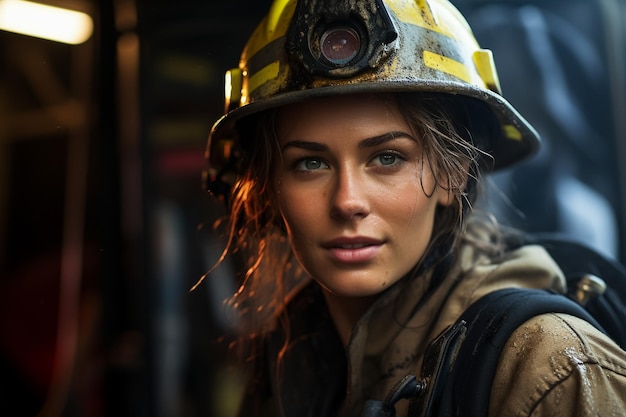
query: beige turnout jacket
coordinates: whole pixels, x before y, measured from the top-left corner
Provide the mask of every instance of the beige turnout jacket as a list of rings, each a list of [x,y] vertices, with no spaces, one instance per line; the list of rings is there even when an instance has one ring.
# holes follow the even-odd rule
[[[478,298],[497,289],[513,287],[549,288],[562,293],[565,283],[562,272],[541,246],[525,246],[493,260],[469,246],[464,246],[451,268],[436,286],[429,286],[433,272],[402,280],[379,297],[354,328],[348,346],[342,346],[329,318],[320,290],[313,285],[303,289],[289,307],[291,325],[286,350],[283,337],[274,344],[269,334],[255,363],[260,372],[255,372],[242,403],[241,416],[333,417],[337,416],[360,417],[366,400],[383,400],[398,381],[408,375],[420,376],[424,352],[431,341],[456,320]],[[599,331],[577,318],[560,314],[545,314],[533,318],[516,330],[503,351],[491,389],[489,417],[531,416],[554,417],[626,416],[626,353]],[[408,401],[402,400],[396,405],[397,417],[407,417]]]
[[[424,352],[429,342],[456,320],[471,303],[487,293],[504,287],[550,288],[562,293],[565,283],[561,271],[541,246],[525,246],[498,259],[489,259],[469,247],[463,248],[456,264],[434,293],[420,303],[431,277],[424,277],[396,286],[382,296],[357,324],[347,347],[349,377],[346,415],[359,416],[364,401],[368,399],[383,400],[395,383],[407,374],[419,375]],[[529,320],[512,335],[503,352],[492,387],[489,415],[495,417],[522,416],[568,417],[583,416],[626,416],[626,353],[600,332],[580,319],[560,314],[545,314]],[[398,416],[406,416],[408,404],[397,403]]]

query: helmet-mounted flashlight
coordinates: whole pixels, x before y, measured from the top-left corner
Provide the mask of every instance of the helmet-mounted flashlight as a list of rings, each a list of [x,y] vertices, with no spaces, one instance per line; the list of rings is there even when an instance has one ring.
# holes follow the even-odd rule
[[[350,63],[359,53],[361,49],[361,38],[356,30],[350,27],[343,26],[341,27],[334,27],[326,30],[321,36],[319,40],[321,56],[327,60],[330,64],[340,66]]]
[[[306,73],[332,78],[350,77],[369,68],[373,68],[392,51],[389,46],[397,37],[397,32],[386,8],[381,0],[366,0],[359,3],[359,7],[350,6],[352,2],[331,0],[298,0],[294,18],[288,31],[286,48],[293,61],[300,63]]]

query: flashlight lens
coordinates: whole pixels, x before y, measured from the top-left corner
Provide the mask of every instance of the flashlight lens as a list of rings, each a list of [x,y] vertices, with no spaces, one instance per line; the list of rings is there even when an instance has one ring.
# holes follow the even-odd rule
[[[354,29],[347,27],[331,28],[324,32],[320,40],[322,54],[327,60],[336,65],[342,65],[351,61],[358,53],[361,45],[361,41],[359,35]]]

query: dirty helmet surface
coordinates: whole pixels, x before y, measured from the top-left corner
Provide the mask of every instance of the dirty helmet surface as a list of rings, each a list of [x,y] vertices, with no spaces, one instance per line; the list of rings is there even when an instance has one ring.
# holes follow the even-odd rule
[[[499,170],[518,162],[535,153],[539,145],[538,135],[529,124],[502,96],[491,51],[480,48],[464,18],[452,4],[445,0],[276,0],[266,16],[253,33],[243,51],[238,68],[226,72],[225,114],[213,126],[207,146],[208,169],[204,179],[208,190],[216,194],[225,194],[229,187],[226,179],[233,157],[233,150],[237,148],[235,125],[261,111],[316,97],[360,93],[411,93],[441,94],[463,101],[479,129],[469,128],[472,137],[489,132],[488,136],[475,144],[494,158],[488,170]]]

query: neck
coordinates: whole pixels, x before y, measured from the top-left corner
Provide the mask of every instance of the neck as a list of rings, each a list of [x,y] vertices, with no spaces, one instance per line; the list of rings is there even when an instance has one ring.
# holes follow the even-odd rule
[[[343,345],[347,346],[353,328],[357,321],[359,320],[375,299],[375,296],[361,297],[342,297],[324,290],[324,295],[329,312]]]

